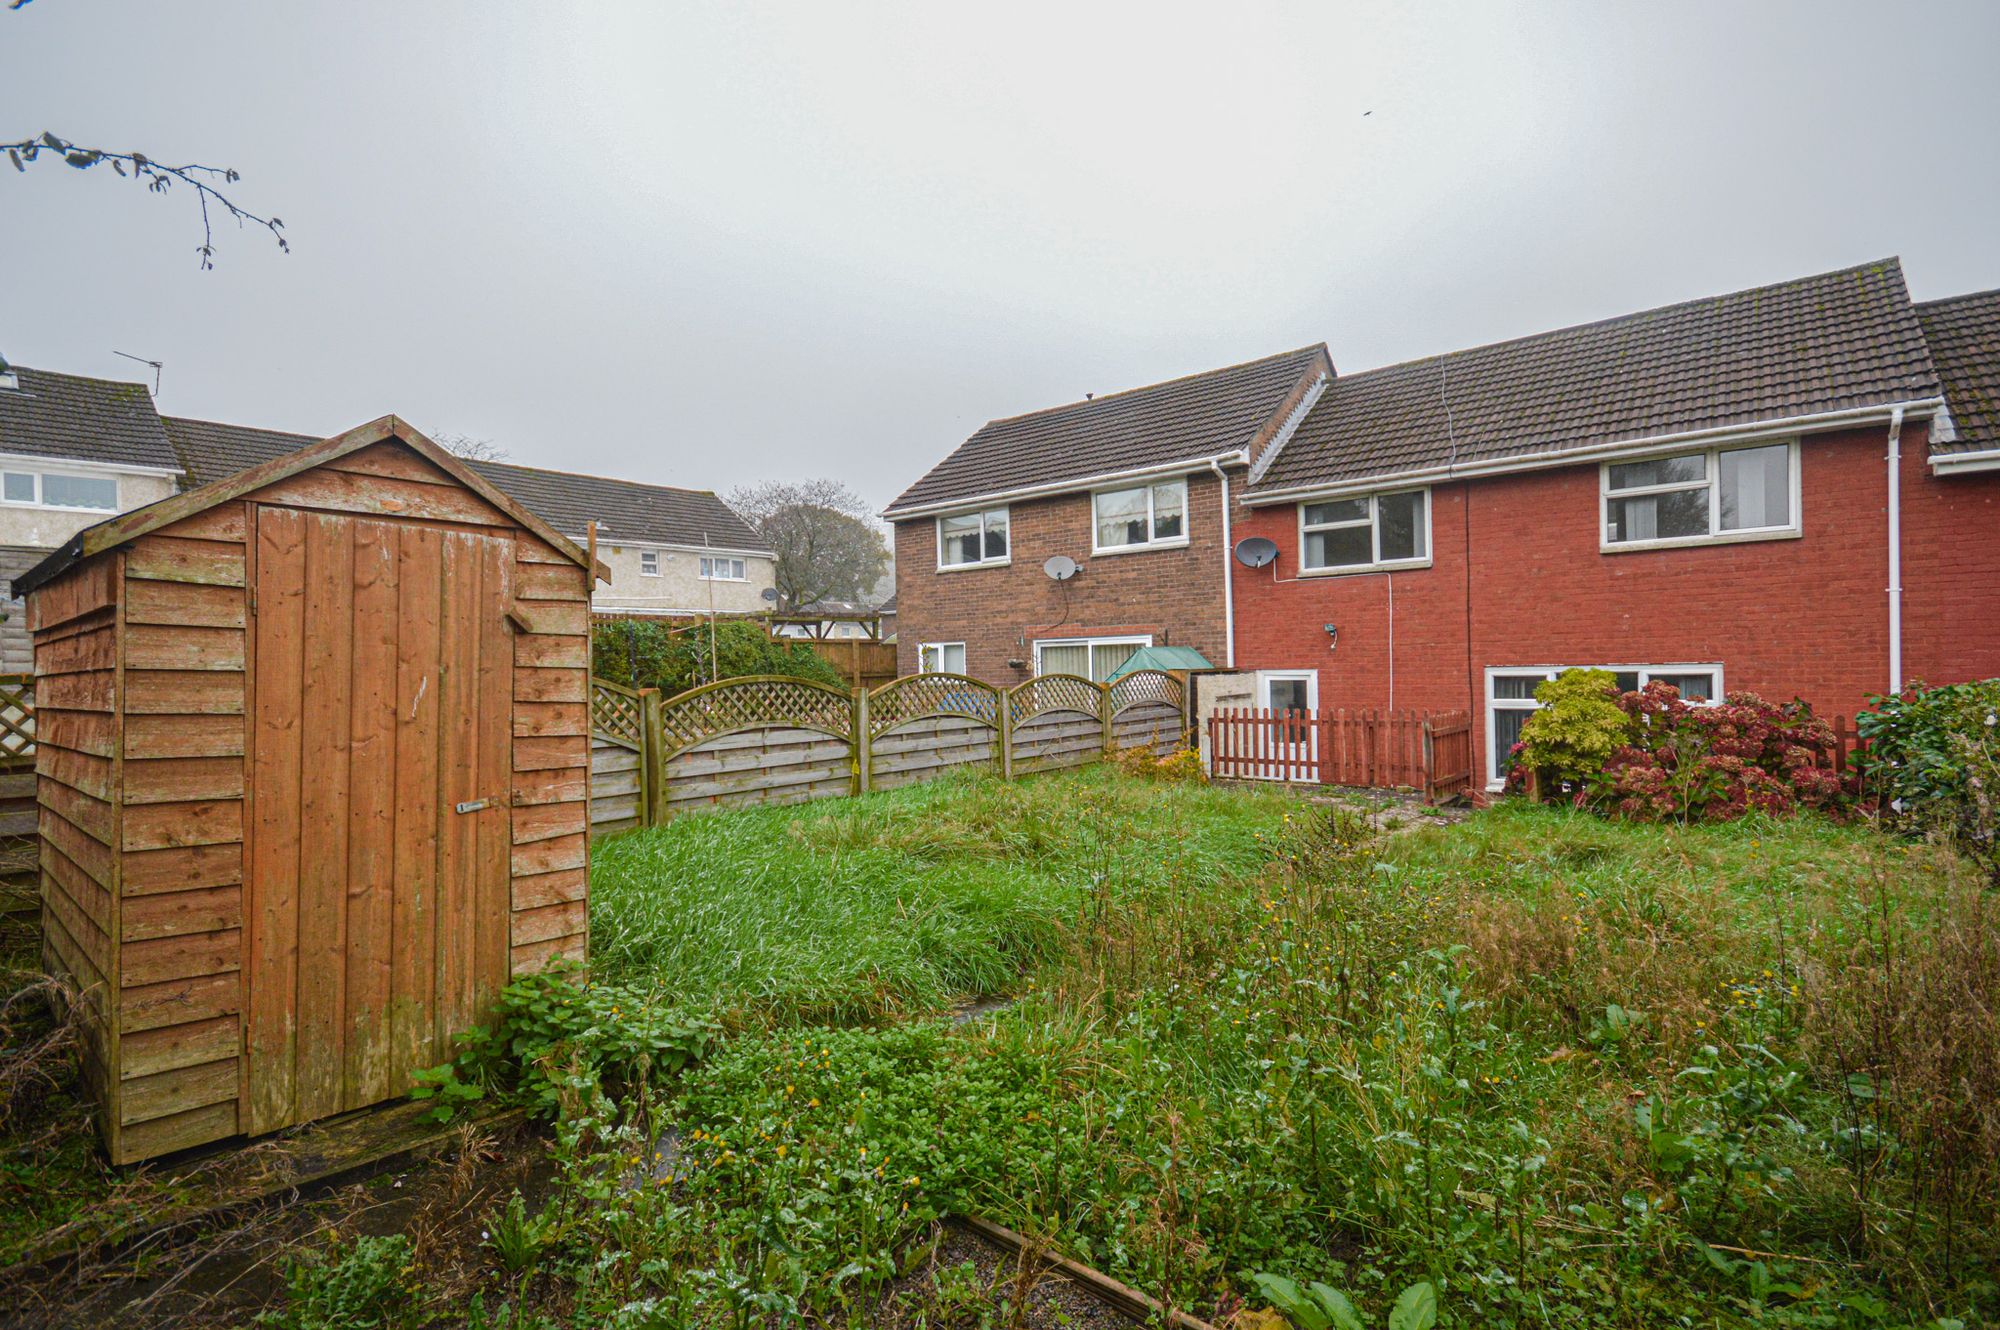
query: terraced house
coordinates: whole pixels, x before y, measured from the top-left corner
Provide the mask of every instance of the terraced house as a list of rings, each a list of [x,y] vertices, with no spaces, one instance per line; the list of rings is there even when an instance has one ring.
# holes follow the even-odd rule
[[[919,663],[1005,681],[1033,669],[1072,668],[1081,658],[1027,649],[1077,628],[1076,636],[1181,632],[1215,664],[1241,671],[1247,701],[1276,708],[1391,707],[1472,712],[1479,782],[1496,786],[1537,684],[1565,666],[1608,666],[1632,685],[1663,678],[1697,699],[1743,689],[1850,714],[1871,694],[1916,678],[1935,683],[2000,673],[2000,292],[1914,303],[1895,259],[1359,373],[1338,374],[1320,352],[1255,363],[1297,367],[1300,381],[1263,397],[1260,423],[1221,437],[1227,414],[1172,413],[1128,425],[1126,465],[1167,469],[1170,495],[1212,476],[1206,512],[1191,503],[1185,558],[1144,552],[1172,541],[1123,540],[1127,505],[1090,450],[1104,408],[1088,403],[986,427],[897,501],[902,635]],[[1127,396],[1205,403],[1252,368],[1241,366]],[[1038,568],[1049,553],[1074,553],[1098,598],[1070,598]],[[1004,551],[967,559],[972,517],[1010,533]],[[1011,457],[1036,480],[1032,495],[1006,492]],[[1216,439],[1199,462],[1188,438]],[[916,558],[937,541],[936,573]]]

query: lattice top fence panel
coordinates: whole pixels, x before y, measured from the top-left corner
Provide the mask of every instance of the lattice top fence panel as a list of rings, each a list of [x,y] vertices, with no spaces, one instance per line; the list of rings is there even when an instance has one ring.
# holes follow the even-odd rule
[[[946,673],[935,673],[901,677],[869,693],[870,738],[903,724],[923,718],[937,716],[963,717],[992,727],[998,727],[1001,689],[966,676]]]
[[[640,696],[636,691],[603,680],[593,679],[591,693],[591,727],[594,736],[636,750],[643,746],[643,723]]]
[[[1010,722],[1016,724],[1030,717],[1052,711],[1074,711],[1097,716],[1104,693],[1101,685],[1080,676],[1065,674],[1050,674],[1031,678],[1007,691]]]
[[[33,761],[35,745],[34,676],[22,674],[0,675],[0,766],[18,766]]]
[[[850,693],[806,680],[773,676],[754,676],[717,682],[677,696],[663,705],[661,714],[667,757],[721,734],[764,727],[790,727],[816,730],[850,742],[854,739],[854,709]]]
[[[1163,702],[1179,710],[1184,709],[1185,686],[1181,680],[1163,671],[1139,670],[1123,676],[1110,686],[1111,707],[1114,715],[1133,706],[1148,702]]]

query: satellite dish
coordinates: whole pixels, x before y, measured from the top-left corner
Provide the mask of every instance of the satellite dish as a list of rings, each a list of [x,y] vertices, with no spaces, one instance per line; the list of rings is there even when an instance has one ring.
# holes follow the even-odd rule
[[[774,587],[766,587],[761,592],[761,598],[768,603],[775,603],[780,596]]]
[[[1246,567],[1259,568],[1272,563],[1278,555],[1278,545],[1266,537],[1248,537],[1238,542],[1234,549],[1234,557]]]
[[[1050,557],[1043,565],[1043,570],[1048,577],[1059,582],[1068,580],[1076,575],[1079,570],[1079,564],[1071,557],[1059,554]]]

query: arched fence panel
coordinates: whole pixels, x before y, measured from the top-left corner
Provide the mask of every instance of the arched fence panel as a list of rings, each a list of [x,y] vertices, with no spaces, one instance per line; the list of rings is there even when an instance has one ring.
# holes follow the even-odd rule
[[[873,690],[849,691],[790,677],[753,677],[721,681],[669,698],[594,679],[591,696],[592,834],[656,824],[682,812],[808,800],[918,783],[963,768],[989,769],[1007,777],[1091,763],[1124,746],[1169,751],[1186,736],[1185,685],[1173,676],[1144,670],[1108,686],[1074,675],[1041,676],[1006,690],[962,675],[934,674],[903,677]]]
[[[874,790],[921,782],[961,767],[1000,771],[1003,759],[1002,724],[1003,690],[963,675],[935,673],[899,678],[869,693],[866,700],[868,724],[866,788]]]

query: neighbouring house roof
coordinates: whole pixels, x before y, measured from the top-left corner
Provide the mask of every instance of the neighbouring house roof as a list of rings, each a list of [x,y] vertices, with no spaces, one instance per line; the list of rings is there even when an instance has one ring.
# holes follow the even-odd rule
[[[894,501],[885,516],[1035,488],[1200,460],[1250,448],[1277,430],[1283,410],[1307,381],[1332,369],[1323,344],[986,424]]]
[[[1141,670],[1211,670],[1215,668],[1199,651],[1186,646],[1160,645],[1140,648],[1110,674],[1106,682],[1114,682],[1127,674]]]
[[[559,530],[582,539],[592,516],[598,520],[600,542],[703,546],[768,555],[768,549],[745,520],[713,493],[487,461],[470,461],[471,469]],[[167,416],[164,421],[192,483],[204,484],[319,441],[311,436]]]
[[[147,388],[142,384],[85,377],[14,366],[19,390],[0,390],[0,453],[50,457],[176,471],[181,467],[164,431]]]
[[[381,442],[394,441],[417,453],[562,554],[587,569],[594,567],[586,552],[525,505],[399,418],[388,415],[343,433],[282,454],[218,480],[129,511],[83,529],[12,584],[17,595],[31,592],[80,562],[217,506]],[[609,576],[600,563],[593,568],[599,579]]]
[[[1738,425],[1932,398],[1939,393],[1938,376],[1896,258],[1335,378],[1280,450],[1253,477],[1251,497],[1476,462],[1483,463]]]
[[[2000,289],[1922,303],[1915,306],[1943,387],[1947,405],[1956,433],[1953,439],[1933,445],[1934,456],[2000,449]]]

